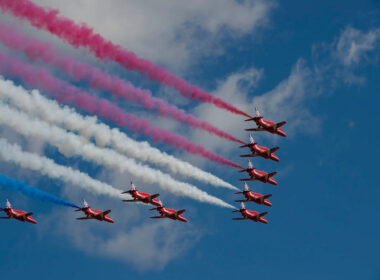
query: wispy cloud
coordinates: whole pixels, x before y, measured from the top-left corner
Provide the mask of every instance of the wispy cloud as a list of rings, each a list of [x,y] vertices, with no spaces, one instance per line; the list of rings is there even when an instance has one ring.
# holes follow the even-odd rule
[[[380,28],[371,29],[367,32],[351,27],[346,27],[333,47],[335,48],[334,55],[346,66],[357,65],[363,60],[369,60],[368,54],[372,51],[376,50],[380,45]]]

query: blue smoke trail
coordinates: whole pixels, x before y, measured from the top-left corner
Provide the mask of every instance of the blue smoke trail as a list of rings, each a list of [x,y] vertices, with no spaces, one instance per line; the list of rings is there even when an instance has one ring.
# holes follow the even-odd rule
[[[12,178],[10,178],[2,174],[0,174],[0,187],[1,187],[17,191],[21,191],[23,194],[37,198],[38,198],[44,201],[49,201],[58,204],[66,206],[75,208],[79,208],[79,207],[73,204],[46,192],[40,190],[32,186],[30,186],[22,182]]]

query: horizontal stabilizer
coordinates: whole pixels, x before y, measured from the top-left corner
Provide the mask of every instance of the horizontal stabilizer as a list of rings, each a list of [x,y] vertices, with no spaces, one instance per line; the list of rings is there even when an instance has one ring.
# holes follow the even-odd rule
[[[252,144],[246,144],[241,146],[239,147],[241,148],[248,147]]]
[[[280,122],[276,124],[277,128],[278,128],[286,124],[286,121],[282,121],[284,122]]]
[[[121,200],[124,202],[136,202],[139,200],[134,199],[132,200]]]
[[[257,179],[252,178],[247,178],[245,179],[239,179],[239,181],[253,181]]]
[[[248,169],[243,169],[238,171],[240,172],[238,173],[246,172],[250,170]]]
[[[79,220],[86,220],[91,218],[89,217],[80,217],[75,219]]]
[[[128,190],[121,193],[122,194],[131,193],[131,190]]]
[[[242,217],[240,218],[232,218],[232,220],[245,220],[247,218]]]
[[[0,217],[0,219],[10,219],[10,217]]]
[[[235,200],[235,202],[248,202],[248,200]]]
[[[152,216],[154,217],[149,217],[153,219],[165,218],[165,216]]]
[[[238,191],[240,192],[236,192],[233,194],[243,194],[243,191]]]
[[[34,214],[32,213],[34,212],[28,212],[30,213],[26,213],[25,216],[28,217]]]
[[[273,173],[269,173],[268,176],[268,177],[272,177],[278,173],[276,172],[271,172]]]

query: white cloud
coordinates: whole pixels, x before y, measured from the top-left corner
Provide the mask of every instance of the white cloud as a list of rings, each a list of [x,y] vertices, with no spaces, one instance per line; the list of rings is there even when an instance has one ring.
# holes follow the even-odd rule
[[[251,33],[268,22],[269,14],[274,6],[274,1],[254,0],[247,1],[223,0],[200,0],[186,1],[164,0],[148,0],[144,1],[136,0],[116,0],[112,1],[94,0],[63,1],[55,0],[36,0],[38,4],[59,9],[64,15],[73,19],[78,22],[85,22],[105,37],[144,57],[171,67],[176,70],[182,70],[210,51],[220,53],[223,49],[223,45],[217,44],[224,38],[237,38]]]
[[[335,50],[335,55],[345,66],[356,65],[360,63],[362,59],[368,59],[367,54],[372,51],[379,47],[380,40],[380,29],[378,28],[370,30],[366,33],[360,30],[351,27],[347,27],[341,34],[336,43]]]

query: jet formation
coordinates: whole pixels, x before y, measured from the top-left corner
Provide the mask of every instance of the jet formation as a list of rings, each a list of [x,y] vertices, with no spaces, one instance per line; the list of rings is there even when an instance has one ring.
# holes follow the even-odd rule
[[[231,212],[240,212],[243,217],[237,218],[233,218],[233,220],[250,220],[267,224],[269,222],[263,217],[269,212],[259,212],[246,209],[245,204],[243,203],[253,202],[257,204],[272,207],[272,203],[268,199],[273,196],[270,194],[264,195],[251,191],[245,182],[244,190],[234,193],[237,194],[243,194],[245,199],[239,199],[234,201],[242,203],[240,209]],[[255,108],[255,116],[248,119],[245,121],[252,121],[258,126],[254,128],[244,129],[247,131],[252,131],[256,132],[261,131],[265,131],[279,136],[286,137],[285,132],[280,128],[287,122],[283,121],[278,123],[266,120],[260,114],[257,108]],[[270,148],[258,145],[250,133],[249,142],[239,147],[242,148],[249,148],[251,154],[244,154],[239,156],[242,157],[263,158],[278,162],[281,160],[273,153],[279,150],[279,147]],[[241,178],[240,181],[259,181],[263,183],[268,183],[274,185],[278,185],[277,181],[273,178],[277,173],[276,171],[269,173],[256,169],[250,160],[249,160],[247,169],[242,168],[239,172],[246,172],[249,176],[249,178]]]
[[[121,201],[130,203],[133,202],[151,205],[156,207],[149,209],[152,211],[156,210],[159,215],[149,217],[152,219],[160,219],[164,218],[184,222],[189,222],[183,215],[186,209],[178,210],[165,207],[162,202],[158,198],[160,194],[152,194],[138,190],[131,180],[130,189],[121,193],[130,195],[132,199],[124,199]],[[268,200],[273,194],[268,194],[264,195],[251,191],[245,182],[244,190],[234,193],[243,195],[244,199],[234,200],[241,203],[241,208],[232,212],[240,212],[242,217],[232,219],[234,220],[250,220],[267,224],[269,222],[263,217],[269,212],[259,212],[246,209],[244,203],[253,202],[256,204],[272,207],[272,203]],[[242,157],[263,158],[278,162],[281,161],[274,152],[278,151],[279,147],[268,148],[257,144],[250,133],[249,142],[239,147],[242,148],[249,148],[250,154],[239,155]],[[278,123],[266,120],[260,115],[259,111],[255,107],[255,111],[256,116],[248,119],[245,121],[252,121],[258,126],[254,128],[244,129],[247,131],[264,131],[284,137],[286,137],[285,132],[280,128],[287,122],[283,121]],[[90,207],[85,199],[82,207],[75,210],[77,212],[83,212],[84,216],[76,218],[78,220],[93,220],[102,221],[114,224],[114,220],[109,216],[112,210],[98,210]],[[248,163],[248,169],[241,168],[240,172],[246,172],[250,178],[241,178],[240,181],[259,181],[263,183],[268,183],[274,185],[278,185],[277,181],[273,178],[277,171],[269,173],[256,169],[250,159]],[[20,210],[13,209],[9,201],[6,199],[6,207],[0,209],[6,216],[0,217],[0,219],[14,219],[23,222],[28,222],[37,225],[37,221],[32,217],[33,213]]]

